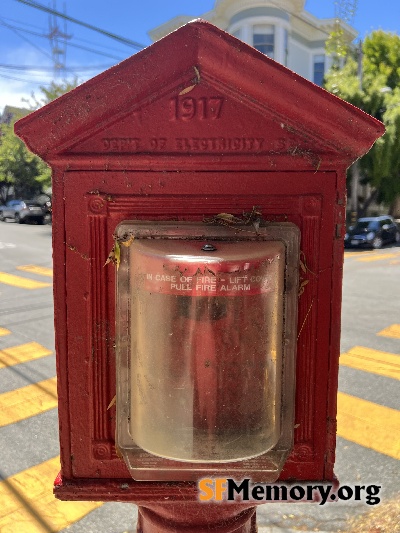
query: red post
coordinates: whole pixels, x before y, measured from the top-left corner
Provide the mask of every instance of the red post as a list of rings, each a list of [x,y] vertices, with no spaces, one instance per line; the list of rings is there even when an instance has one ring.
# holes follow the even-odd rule
[[[215,531],[223,533],[257,533],[256,520],[256,511],[255,507],[243,508],[230,504],[225,506],[218,504],[209,504],[201,506],[199,503],[192,503],[182,504],[172,504],[166,505],[140,506],[138,510],[138,518],[137,533],[171,533],[179,531],[184,531],[196,533],[205,533],[210,530],[210,524]]]

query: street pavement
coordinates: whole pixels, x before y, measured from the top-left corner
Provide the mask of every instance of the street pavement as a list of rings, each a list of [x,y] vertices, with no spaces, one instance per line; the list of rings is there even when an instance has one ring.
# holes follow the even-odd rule
[[[67,532],[72,533],[119,533],[135,531],[136,509],[132,504],[91,502],[59,502],[52,496],[52,485],[59,468],[58,428],[54,346],[52,286],[51,226],[20,225],[8,221],[0,225],[0,533]],[[341,483],[349,486],[374,484],[381,485],[382,506],[388,505],[398,498],[400,403],[398,386],[400,358],[400,246],[389,246],[377,251],[350,251],[345,254],[340,377],[339,381],[337,454],[335,472]],[[260,533],[271,533],[297,531],[350,531],[349,520],[375,509],[361,502],[343,501],[322,506],[315,504],[270,504],[259,506],[257,513]]]

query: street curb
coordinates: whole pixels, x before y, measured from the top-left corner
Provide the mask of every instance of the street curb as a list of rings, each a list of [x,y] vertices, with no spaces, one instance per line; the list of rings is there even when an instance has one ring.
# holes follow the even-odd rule
[[[292,529],[282,528],[274,526],[259,526],[257,530],[257,533],[315,533],[317,532],[309,530],[305,531],[305,530]],[[328,533],[330,532],[319,530],[317,533]]]

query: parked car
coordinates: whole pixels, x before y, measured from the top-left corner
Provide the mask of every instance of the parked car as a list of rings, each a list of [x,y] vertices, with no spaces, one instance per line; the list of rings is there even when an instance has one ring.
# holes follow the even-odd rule
[[[385,215],[386,216],[372,217],[366,217],[358,219],[355,225],[350,227],[346,233],[344,243],[346,247],[371,247],[376,249],[381,248],[383,244],[394,242],[400,242],[400,230],[393,218],[391,216]]]
[[[47,223],[51,223],[52,221],[52,204],[51,200],[48,200],[45,204],[41,206],[44,213],[44,221]]]
[[[0,221],[4,221],[8,218],[13,219],[20,224],[24,223],[28,220],[35,220],[39,224],[43,224],[44,220],[44,213],[42,207],[37,202],[26,200],[9,200],[4,206],[0,206]]]
[[[43,211],[44,215],[44,223],[51,223],[52,219],[52,200],[50,195],[46,193],[41,193],[33,198],[32,201],[40,205]]]

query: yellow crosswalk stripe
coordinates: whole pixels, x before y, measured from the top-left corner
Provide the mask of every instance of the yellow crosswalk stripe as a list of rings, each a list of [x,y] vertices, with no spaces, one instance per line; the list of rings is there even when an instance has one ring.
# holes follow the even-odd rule
[[[59,458],[56,457],[8,478],[0,483],[0,533],[47,533],[60,531],[80,520],[89,513],[104,504],[100,502],[66,502],[55,499],[52,490],[54,480],[60,468]]]
[[[398,257],[398,254],[391,253],[387,253],[385,254],[378,254],[371,256],[358,258],[357,261],[362,262],[367,262],[378,261],[382,260],[395,258]]]
[[[391,457],[395,459],[400,459],[400,439],[398,438],[400,425],[400,411],[386,407],[343,393],[339,392],[338,397],[337,432],[338,436],[355,443]]]
[[[340,355],[340,365],[376,374],[395,379],[400,380],[400,356],[393,354],[359,346],[355,346],[347,352]]]
[[[377,333],[377,335],[382,336],[393,338],[400,339],[400,324],[394,324]]]
[[[54,408],[57,406],[56,377],[8,392],[0,394],[0,427],[6,426],[39,414]]]
[[[11,366],[25,362],[34,360],[43,357],[50,355],[53,352],[36,342],[31,342],[25,344],[14,346],[0,351],[0,368]]]
[[[345,250],[344,255],[345,257],[349,257],[358,258],[362,255],[364,258],[364,256],[368,256],[374,254],[378,253],[377,252],[370,250],[370,251],[359,249],[357,249],[357,251],[350,252],[348,251],[346,252]]]
[[[17,269],[23,271],[49,277],[53,277],[53,270],[50,268],[33,265],[21,265],[23,266],[18,266]]]
[[[8,329],[0,327],[0,336],[5,336],[10,334],[11,333]]]
[[[0,283],[2,283],[20,288],[29,289],[35,289],[47,287],[51,286],[53,284],[40,281],[36,281],[31,279],[2,272],[0,272]]]

